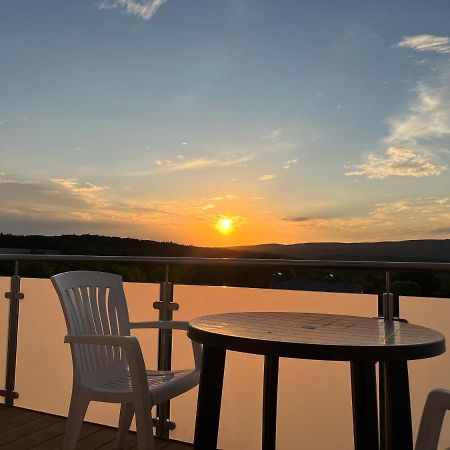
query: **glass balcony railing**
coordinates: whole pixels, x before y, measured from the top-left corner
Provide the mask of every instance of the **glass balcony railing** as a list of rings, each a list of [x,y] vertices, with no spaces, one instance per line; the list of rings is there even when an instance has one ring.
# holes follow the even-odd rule
[[[284,450],[303,448],[318,450],[329,450],[331,441],[334,448],[349,449],[353,446],[351,393],[348,363],[282,359],[280,363],[277,448]],[[63,415],[67,414],[71,389],[72,369],[69,347],[63,343],[66,327],[57,296],[49,279],[22,278],[20,291],[25,294],[20,303],[15,389],[20,394],[13,404],[31,409]],[[376,316],[378,301],[377,295],[188,285],[174,285],[173,299],[181,306],[174,313],[174,320],[187,320],[212,313],[242,311],[294,311]],[[260,448],[261,428],[263,357],[230,352],[226,367],[219,439],[219,448],[236,450]],[[413,361],[409,364],[413,425],[416,432],[426,396],[432,388],[450,386],[450,355],[445,354],[428,360]],[[430,327],[450,337],[450,301],[442,298],[401,297],[401,316],[410,322]],[[159,314],[152,304],[160,298],[160,285],[147,283],[124,283],[131,321],[158,320]],[[170,432],[170,437],[192,443],[195,417],[197,391],[193,390],[172,401],[170,419],[176,423],[176,429]],[[0,302],[0,389],[5,386],[9,302],[4,300]],[[172,367],[192,367],[190,344],[184,335],[175,333],[173,339]],[[115,405],[93,403],[88,411],[87,420],[109,425],[117,425],[118,409]],[[147,363],[151,367],[157,367],[158,336],[156,331],[138,331],[134,334],[140,339]],[[0,277],[0,292],[10,292],[10,277]],[[443,444],[450,442],[450,427],[444,424],[441,440]],[[450,270],[443,264],[439,267],[431,265],[430,269]]]

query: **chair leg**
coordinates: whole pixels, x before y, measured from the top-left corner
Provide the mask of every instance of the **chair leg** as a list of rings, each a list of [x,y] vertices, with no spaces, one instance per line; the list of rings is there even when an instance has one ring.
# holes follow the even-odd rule
[[[76,446],[80,430],[83,423],[88,406],[90,401],[82,394],[73,390],[71,399],[68,417],[66,424],[63,446],[63,450],[74,450]]]
[[[124,447],[126,438],[128,434],[134,413],[134,405],[129,403],[122,403],[121,406],[117,438],[117,450],[122,450]]]
[[[151,408],[146,406],[142,400],[134,404],[135,410],[136,423],[137,439],[137,450],[155,450],[154,438],[153,435],[153,426],[151,414]]]

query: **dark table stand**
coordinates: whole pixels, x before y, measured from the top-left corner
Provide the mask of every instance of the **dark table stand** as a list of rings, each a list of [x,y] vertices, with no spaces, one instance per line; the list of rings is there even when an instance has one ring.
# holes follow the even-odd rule
[[[262,450],[275,450],[279,357],[339,361],[349,361],[351,366],[351,378],[355,450],[379,450],[379,439],[375,364],[379,362],[384,367],[384,384],[386,403],[385,419],[386,443],[389,450],[413,450],[407,360],[428,358],[445,352],[445,340],[443,335],[433,330],[402,322],[386,322],[382,319],[322,314],[260,312],[262,313],[233,313],[208,316],[191,321],[188,328],[188,337],[204,345],[202,370],[200,382],[194,445],[194,450],[215,450],[217,443],[226,350],[264,355],[263,429]]]

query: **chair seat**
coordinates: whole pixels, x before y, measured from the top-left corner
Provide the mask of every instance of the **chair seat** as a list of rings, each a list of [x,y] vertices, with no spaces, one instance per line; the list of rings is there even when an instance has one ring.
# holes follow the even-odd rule
[[[199,371],[194,369],[185,369],[181,370],[167,371],[146,370],[149,390],[154,404],[156,405],[195,387],[199,381]],[[95,391],[107,394],[132,394],[132,383],[130,374],[128,370],[124,370],[106,379],[93,381],[89,384],[89,388]]]

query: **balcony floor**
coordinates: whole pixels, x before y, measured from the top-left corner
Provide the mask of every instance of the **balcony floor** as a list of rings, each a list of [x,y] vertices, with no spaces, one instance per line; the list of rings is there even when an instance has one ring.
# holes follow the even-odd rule
[[[60,450],[62,446],[66,418],[25,409],[0,405],[0,447],[9,450],[25,450],[29,449],[40,450]],[[115,450],[116,429],[91,423],[84,423],[78,441],[77,450]],[[191,445],[169,440],[156,439],[156,450],[185,450],[192,449]],[[136,449],[136,437],[135,433],[130,432],[124,449]]]

